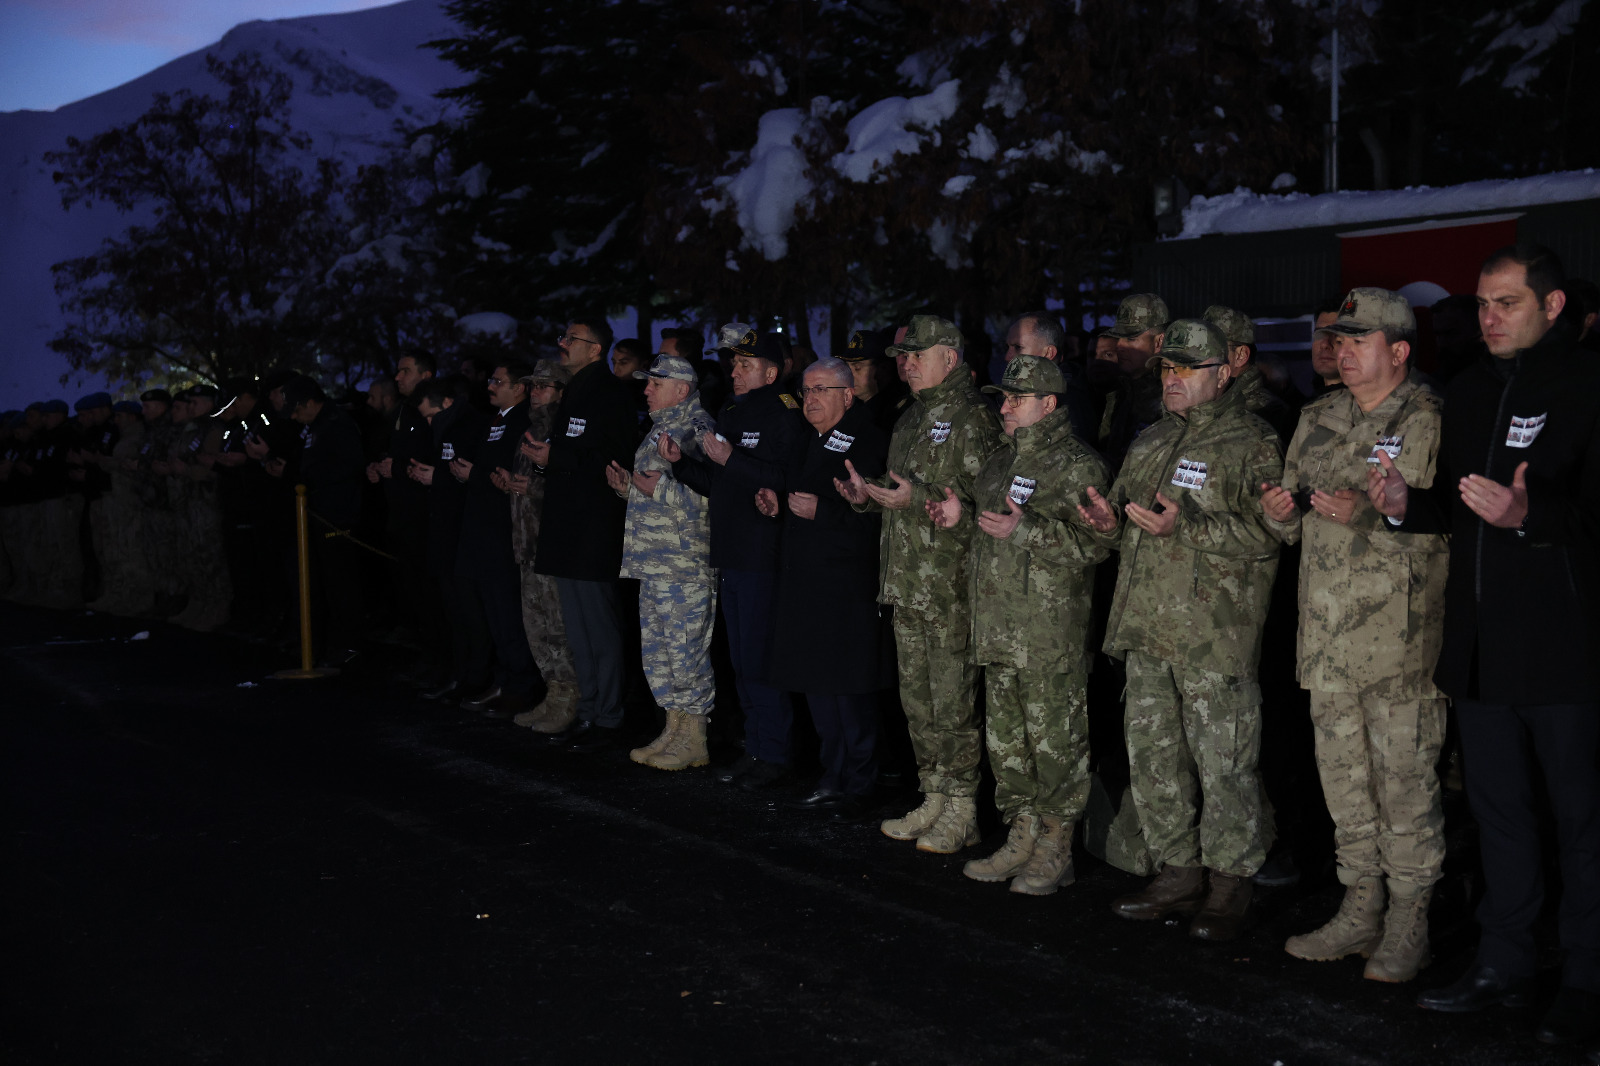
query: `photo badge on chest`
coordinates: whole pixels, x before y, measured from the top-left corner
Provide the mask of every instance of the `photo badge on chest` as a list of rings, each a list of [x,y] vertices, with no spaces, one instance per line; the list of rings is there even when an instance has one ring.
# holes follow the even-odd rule
[[[1206,462],[1180,458],[1170,483],[1174,486],[1194,490],[1203,489],[1208,475],[1208,466]]]
[[[940,444],[945,442],[949,437],[951,433],[953,423],[946,421],[935,421],[930,431],[930,440],[935,444]]]
[[[830,434],[824,445],[825,449],[837,453],[847,452],[855,440],[854,436],[844,434],[835,429]]]
[[[1543,429],[1547,419],[1547,413],[1534,416],[1513,416],[1510,421],[1505,445],[1514,448],[1529,448]]]
[[[580,436],[586,431],[586,419],[569,416],[565,435],[569,438],[575,438]]]
[[[1008,497],[1019,506],[1025,505],[1036,490],[1037,480],[1014,475],[1007,493]]]
[[[1379,437],[1366,460],[1370,464],[1379,464],[1379,452],[1387,453],[1391,461],[1398,460],[1403,448],[1404,435],[1392,435]]]
[[[752,449],[758,446],[760,441],[761,435],[760,431],[742,431],[740,442],[741,446],[748,449]]]

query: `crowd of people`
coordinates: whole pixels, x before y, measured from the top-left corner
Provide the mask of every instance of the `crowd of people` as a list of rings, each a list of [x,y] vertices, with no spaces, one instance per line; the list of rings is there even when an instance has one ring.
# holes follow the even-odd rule
[[[116,402],[106,393],[33,405],[0,424],[0,589],[17,602],[166,618],[184,626],[270,636],[294,624],[294,486],[304,486],[310,512],[316,638],[324,661],[349,661],[379,618],[417,649],[410,680],[421,698],[530,728],[575,756],[621,748],[628,678],[642,671],[661,729],[629,759],[668,772],[710,764],[713,713],[742,720],[742,754],[713,773],[750,792],[794,786],[801,707],[814,731],[821,779],[793,805],[839,820],[866,820],[906,749],[922,796],[913,808],[881,821],[882,834],[939,855],[978,845],[985,760],[1005,841],[962,871],[1020,894],[1046,896],[1073,882],[1073,838],[1150,881],[1112,905],[1124,919],[1187,917],[1191,937],[1226,942],[1248,928],[1254,885],[1291,879],[1302,765],[1320,781],[1343,899],[1325,925],[1288,938],[1285,950],[1308,961],[1363,955],[1367,979],[1408,982],[1430,963],[1428,910],[1446,858],[1440,769],[1451,719],[1482,857],[1481,943],[1468,973],[1417,1002],[1455,1013],[1528,1000],[1539,957],[1534,927],[1544,899],[1543,789],[1560,851],[1562,988],[1537,1032],[1545,1042],[1580,1043],[1600,1035],[1600,441],[1592,312],[1549,250],[1517,245],[1486,260],[1475,297],[1477,332],[1453,338],[1429,374],[1414,366],[1418,319],[1398,293],[1364,286],[1314,309],[1310,396],[1258,355],[1251,318],[1225,306],[1175,320],[1158,294],[1134,294],[1083,348],[1045,311],[1013,320],[992,382],[952,320],[920,313],[895,330],[856,332],[839,357],[816,357],[779,332],[729,322],[708,351],[698,330],[667,329],[659,346],[615,338],[603,315],[569,320],[550,355],[513,350],[446,369],[418,350],[351,406],[294,370]],[[1085,817],[1115,765],[1128,782],[1113,819],[1090,837]]]

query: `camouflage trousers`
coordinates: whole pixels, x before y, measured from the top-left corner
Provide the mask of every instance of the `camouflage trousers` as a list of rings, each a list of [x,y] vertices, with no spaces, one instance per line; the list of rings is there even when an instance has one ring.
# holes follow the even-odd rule
[[[896,606],[893,617],[901,701],[907,719],[922,792],[971,797],[977,793],[982,745],[974,700],[977,668],[966,660],[966,630],[953,631],[942,618]]]
[[[1087,672],[1081,667],[1066,672],[1026,670],[992,664],[985,666],[987,705],[985,733],[990,765],[996,781],[995,801],[1006,824],[1027,813],[1057,816],[1068,822],[1076,822],[1083,812],[1090,788],[1087,693]]]
[[[1445,699],[1381,700],[1352,694],[1311,691],[1311,716],[1315,732],[1317,765],[1328,809],[1335,825],[1336,855],[1341,882],[1352,885],[1359,877],[1384,875],[1398,881],[1424,886],[1433,885],[1440,877],[1445,848],[1441,791],[1435,768],[1444,741]]]
[[[163,503],[147,506],[145,510],[145,533],[144,544],[148,571],[151,576],[153,587],[158,595],[174,595],[186,592],[188,585],[183,567],[182,550],[182,538],[178,516],[171,506]]]
[[[642,662],[654,700],[663,709],[698,715],[710,715],[714,703],[715,681],[709,655],[716,615],[717,587],[709,570],[706,584],[647,579],[640,580],[639,608]]]
[[[34,503],[37,513],[32,529],[34,539],[28,550],[29,565],[35,569],[33,581],[36,602],[44,606],[63,609],[81,606],[84,569],[80,532],[84,501],[80,495],[67,495]]]
[[[190,603],[174,621],[207,629],[225,624],[229,617],[232,599],[232,582],[224,548],[221,516],[214,492],[195,488],[175,500],[176,527]]]
[[[1125,734],[1130,763],[1131,789],[1147,848],[1155,863],[1185,867],[1200,865],[1235,876],[1252,876],[1265,860],[1267,834],[1257,769],[1261,724],[1259,683],[1169,662],[1131,650],[1127,653]]]
[[[532,559],[520,564],[520,585],[523,627],[532,656],[547,686],[561,683],[576,689],[577,677],[571,649],[568,643],[555,579],[534,572]]]
[[[149,608],[155,598],[144,541],[144,507],[133,493],[115,490],[92,504],[91,517],[97,528],[103,524],[105,532],[96,534],[95,543],[102,570],[102,597],[92,605],[94,609],[120,614],[133,614]]]

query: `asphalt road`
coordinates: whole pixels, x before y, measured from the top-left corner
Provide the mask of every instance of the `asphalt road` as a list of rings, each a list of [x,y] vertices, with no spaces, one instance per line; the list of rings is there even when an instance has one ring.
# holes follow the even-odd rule
[[[1536,1011],[1444,1018],[1414,1008],[1415,988],[1449,982],[1471,955],[1467,928],[1445,932],[1438,963],[1411,987],[1362,981],[1360,959],[1313,965],[1285,955],[1283,937],[1318,925],[1338,902],[1328,883],[1260,894],[1260,926],[1233,945],[1195,943],[1180,925],[1125,923],[1108,912],[1109,901],[1141,882],[1079,853],[1077,884],[1049,898],[1020,897],[961,877],[960,863],[999,844],[1000,828],[967,855],[935,858],[883,837],[873,824],[839,826],[718,784],[705,769],[673,775],[632,765],[621,751],[586,758],[544,749],[530,732],[429,707],[387,677],[403,654],[369,656],[340,678],[316,682],[267,681],[283,657],[259,647],[155,624],[0,606],[5,854],[0,1052],[8,1063],[939,1063],[1516,1064],[1578,1061],[1532,1042]],[[910,794],[885,798],[887,814],[912,806]]]

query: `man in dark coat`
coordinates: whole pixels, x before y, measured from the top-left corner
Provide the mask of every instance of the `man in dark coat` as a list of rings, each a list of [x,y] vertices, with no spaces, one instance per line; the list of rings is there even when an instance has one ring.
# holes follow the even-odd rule
[[[731,354],[734,395],[719,413],[716,433],[702,435],[705,458],[685,457],[667,437],[660,442],[662,457],[673,463],[673,475],[686,486],[710,499],[711,566],[719,571],[720,600],[741,706],[745,715],[745,756],[722,778],[753,791],[771,787],[788,778],[792,713],[788,700],[770,681],[767,658],[771,646],[779,529],[755,509],[755,496],[764,487],[784,495],[788,470],[800,450],[806,430],[797,401],[778,384],[789,343],[779,334],[762,334],[744,323],[730,323],[719,330],[719,350]]]
[[[361,593],[356,579],[360,562],[355,554],[358,550],[345,535],[326,536],[329,532],[348,533],[359,519],[362,490],[365,483],[365,461],[360,430],[352,417],[328,398],[319,385],[308,377],[300,377],[284,386],[284,405],[292,420],[301,426],[303,446],[299,466],[299,482],[306,486],[307,505],[313,516],[310,521],[315,602],[321,625],[312,628],[327,661],[336,662],[351,658],[362,620]]]
[[[1455,376],[1447,390],[1435,492],[1412,494],[1385,453],[1368,477],[1373,504],[1403,531],[1451,533],[1443,643],[1434,682],[1455,701],[1469,799],[1478,823],[1486,892],[1477,914],[1482,933],[1474,965],[1454,984],[1419,996],[1422,1008],[1459,1013],[1529,999],[1538,962],[1534,926],[1543,898],[1538,783],[1541,775],[1556,825],[1562,872],[1560,939],[1565,952],[1562,989],[1537,1035],[1545,1043],[1583,1043],[1600,1032],[1600,776],[1595,759],[1600,746],[1600,452],[1600,364],[1575,349],[1573,330],[1561,320],[1563,268],[1553,253],[1538,245],[1517,245],[1492,254],[1480,272],[1478,316],[1490,357]]]
[[[545,484],[534,570],[556,579],[564,624],[577,672],[579,696],[576,718],[566,730],[551,735],[551,743],[579,753],[597,752],[616,744],[623,718],[623,637],[619,615],[618,593],[626,504],[608,485],[605,472],[612,461],[630,470],[637,433],[631,389],[611,373],[604,360],[614,335],[603,315],[572,319],[559,342],[562,367],[572,375],[556,410],[551,440],[529,444],[536,475],[542,468]]]
[[[472,647],[467,674],[480,676],[492,672],[490,687],[462,701],[462,707],[495,719],[508,719],[525,710],[539,679],[521,622],[520,573],[513,553],[510,496],[502,486],[515,462],[518,445],[529,426],[526,385],[521,379],[531,372],[531,364],[515,357],[498,362],[486,382],[492,412],[475,459],[457,455],[449,464],[449,475],[466,485],[455,569],[455,577],[464,610],[476,614],[491,640]],[[492,649],[493,671],[486,668]]]
[[[846,458],[866,477],[880,477],[886,470],[889,436],[876,426],[871,407],[857,401],[852,388],[852,367],[839,360],[824,357],[806,369],[801,390],[804,416],[811,428],[790,469],[786,497],[767,487],[758,493],[758,511],[783,523],[770,679],[779,690],[803,692],[821,743],[822,777],[814,791],[798,803],[802,808],[833,811],[840,820],[853,820],[865,813],[877,778],[878,692],[895,684],[892,636],[877,596],[880,514],[858,512],[836,492],[833,481],[849,479]]]
[[[425,655],[439,684],[423,693],[423,699],[447,701],[478,691],[491,680],[484,672],[474,677],[472,669],[486,670],[487,662],[474,659],[474,648],[487,646],[491,638],[482,622],[481,612],[467,609],[471,605],[455,576],[467,486],[450,474],[449,464],[459,458],[475,463],[487,433],[487,418],[472,403],[471,396],[482,388],[473,386],[459,374],[421,384],[418,410],[429,426],[429,436],[420,453],[409,461],[404,475],[427,491],[427,530],[423,572],[411,575],[411,579],[431,582],[437,610],[424,625]]]

